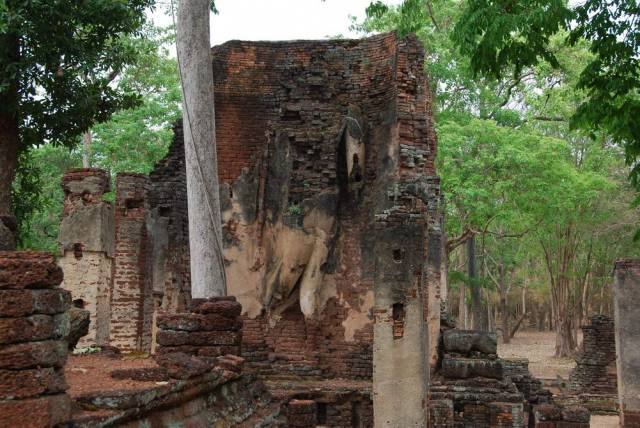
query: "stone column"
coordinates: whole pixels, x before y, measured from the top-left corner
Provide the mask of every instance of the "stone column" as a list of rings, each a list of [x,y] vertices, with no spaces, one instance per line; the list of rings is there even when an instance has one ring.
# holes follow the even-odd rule
[[[422,269],[424,254],[424,227],[420,224],[406,224],[408,213],[400,211],[376,222],[376,243],[374,248],[375,266],[374,292],[375,298],[374,314],[373,383],[374,423],[375,427],[427,427],[426,410],[428,378],[429,374],[427,352],[427,324],[424,318],[424,305]]]
[[[640,311],[638,307],[640,300],[640,260],[628,260],[616,261],[614,271],[614,296],[615,330],[618,382],[618,392],[620,408],[620,421],[622,427],[640,427]]]
[[[53,255],[46,253],[0,251],[0,427],[50,427],[69,421],[71,412],[71,401],[65,391],[68,387],[64,377],[64,366],[67,356],[66,338],[69,333],[69,319],[66,313],[71,303],[71,296],[69,292],[58,287],[62,279],[62,270],[57,266]]]
[[[145,175],[130,173],[118,174],[116,182],[115,245],[115,262],[111,309],[111,344],[126,352],[138,351],[149,352],[151,345],[151,324],[153,313],[153,294],[148,271],[147,254],[148,248],[147,227],[149,180]]]
[[[89,333],[79,341],[78,346],[107,345],[109,340],[110,303],[114,248],[114,216],[112,204],[103,200],[104,194],[110,191],[110,177],[107,171],[96,169],[74,169],[66,172],[62,180],[62,186],[65,194],[63,215],[59,233],[59,246],[62,255],[58,262],[64,272],[64,280],[62,287],[70,291],[74,305],[90,311],[90,320]]]

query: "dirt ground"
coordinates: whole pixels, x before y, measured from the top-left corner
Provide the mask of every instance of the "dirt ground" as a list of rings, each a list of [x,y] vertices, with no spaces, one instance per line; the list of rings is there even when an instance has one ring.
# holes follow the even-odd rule
[[[555,334],[552,332],[532,332],[525,331],[518,332],[509,344],[498,343],[498,353],[500,357],[507,358],[527,358],[529,361],[529,367],[531,374],[541,379],[556,379],[560,377],[566,380],[575,365],[575,359],[559,359],[553,357],[555,345]],[[619,424],[617,416],[592,416],[590,424],[591,428],[618,428]]]
[[[555,336],[553,332],[533,332],[523,331],[516,334],[509,344],[498,343],[498,352],[501,358],[527,358],[529,361],[529,368],[532,375],[541,379],[556,379],[558,376],[567,379],[571,371],[575,366],[575,360],[571,358],[565,359],[553,358],[555,343]]]

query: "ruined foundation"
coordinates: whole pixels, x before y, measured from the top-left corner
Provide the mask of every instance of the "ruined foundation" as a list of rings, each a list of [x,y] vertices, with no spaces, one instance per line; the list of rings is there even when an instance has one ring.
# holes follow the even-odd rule
[[[226,353],[244,357],[243,370],[262,380],[293,426],[369,427],[375,426],[427,427],[427,394],[430,371],[436,366],[438,348],[442,243],[441,197],[435,168],[436,142],[431,106],[431,89],[423,70],[424,50],[416,38],[385,34],[362,40],[271,42],[230,42],[213,48],[220,194],[223,218],[223,238],[228,292],[243,310],[233,318],[218,318],[197,312],[198,303],[191,300],[185,163],[181,124],[175,125],[173,145],[148,178],[137,174],[120,174],[117,179],[115,209],[90,192],[70,190],[75,198],[92,197],[72,207],[79,213],[89,202],[112,209],[106,220],[82,227],[111,225],[101,233],[112,241],[104,255],[113,265],[113,276],[100,276],[109,292],[107,328],[99,343],[114,346],[126,352],[141,351],[163,356],[178,352],[197,358],[218,358]],[[83,287],[75,278],[79,254],[68,249],[60,263],[71,278],[67,287],[92,314],[96,328],[104,317],[79,294]],[[107,174],[96,170],[71,171],[68,180],[94,180]],[[87,250],[80,238],[61,236],[62,247]],[[84,343],[98,343],[92,335]]]
[[[406,426],[425,426],[427,417],[426,396],[430,362],[435,363],[437,341],[429,345],[428,333],[438,334],[440,316],[441,226],[439,182],[434,167],[436,144],[429,87],[423,72],[424,51],[415,38],[399,39],[391,33],[362,40],[309,42],[232,42],[213,48],[218,153],[228,290],[243,307],[242,353],[246,369],[259,375],[282,400],[315,400],[315,419],[332,426],[370,425],[373,400],[380,426],[394,422]],[[163,311],[188,307],[190,297],[184,286],[188,273],[188,236],[186,232],[186,195],[182,131],[177,125],[171,151],[151,175],[151,223],[154,228],[152,283]]]
[[[572,372],[569,379],[569,392],[575,395],[578,402],[585,406],[594,413],[617,413],[617,395],[618,391],[617,382],[615,338],[614,323],[610,317],[602,315],[595,315],[590,318],[590,324],[582,327],[583,333],[583,348],[576,360],[577,366]]]
[[[615,263],[614,274],[614,304],[615,322],[616,360],[618,379],[618,394],[620,410],[621,427],[640,427],[640,312],[637,307],[640,300],[640,260],[620,260]]]
[[[467,330],[450,329],[442,331],[441,356],[438,367],[430,386],[429,396],[430,426],[437,428],[441,427],[462,428],[472,427],[479,428],[507,427],[512,428],[532,427],[539,428],[589,428],[590,415],[588,410],[580,406],[563,406],[554,402],[551,393],[543,388],[540,381],[531,376],[528,369],[528,361],[519,359],[502,359],[497,356],[497,339],[495,333]]]

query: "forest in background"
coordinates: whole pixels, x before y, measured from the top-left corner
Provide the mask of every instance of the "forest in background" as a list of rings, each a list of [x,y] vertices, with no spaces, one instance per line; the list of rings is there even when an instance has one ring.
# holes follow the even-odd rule
[[[615,258],[640,256],[634,237],[640,223],[634,200],[637,194],[629,179],[628,152],[610,131],[576,126],[574,117],[591,95],[580,83],[594,59],[593,41],[581,37],[568,43],[569,31],[556,24],[543,45],[553,55],[506,66],[495,73],[478,73],[477,52],[465,45],[459,24],[472,29],[468,12],[479,2],[459,0],[406,0],[401,6],[390,7],[381,2],[371,3],[364,21],[351,24],[364,36],[381,30],[416,34],[426,48],[425,68],[435,100],[434,110],[439,141],[438,168],[445,197],[446,257],[448,269],[447,306],[461,327],[498,330],[506,342],[519,326],[557,331],[557,356],[569,355],[577,346],[577,330],[590,314],[611,312],[611,272]],[[179,118],[181,100],[177,65],[168,48],[174,42],[172,29],[158,29],[146,24],[141,33],[129,39],[137,60],[114,76],[112,84],[124,92],[141,96],[137,106],[117,111],[105,122],[96,124],[70,148],[46,144],[23,150],[13,190],[13,208],[18,218],[20,247],[55,251],[63,196],[59,180],[66,169],[88,165],[109,170],[113,176],[120,171],[149,172],[169,147],[172,123]],[[534,21],[537,10],[532,8],[525,15]],[[509,22],[496,22],[507,29]]]

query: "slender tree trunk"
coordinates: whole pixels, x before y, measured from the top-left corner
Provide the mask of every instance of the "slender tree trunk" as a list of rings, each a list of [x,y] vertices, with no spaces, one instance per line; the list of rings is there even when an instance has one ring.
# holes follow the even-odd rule
[[[222,250],[222,225],[220,207],[215,136],[215,124],[211,53],[209,39],[210,31],[209,12],[210,0],[182,0],[179,4],[177,28],[177,49],[183,92],[183,119],[187,181],[191,284],[192,298],[204,298],[226,295],[226,283]]]
[[[91,152],[92,138],[92,134],[91,130],[87,130],[83,135],[83,155],[82,153],[83,167],[86,168],[91,168]]]
[[[472,328],[475,330],[486,330],[486,323],[483,322],[483,313],[480,286],[477,280],[475,244],[475,236],[473,236],[467,240],[468,273],[470,285],[471,293],[472,321],[473,323]]]
[[[498,277],[499,284],[500,302],[500,308],[503,334],[502,335],[503,339],[503,343],[510,343],[510,336],[509,319],[507,303],[507,297],[508,293],[507,288],[507,284],[505,283],[506,275],[506,271],[503,258],[500,263],[499,268]]]
[[[7,86],[4,91],[0,92],[0,250],[14,250],[16,243],[16,225],[11,206],[11,190],[17,167],[20,145],[18,129],[19,125],[18,106],[18,93],[16,82]],[[17,60],[19,56],[18,45],[18,38],[13,36],[0,37],[1,49],[0,53],[8,57],[9,63]]]

